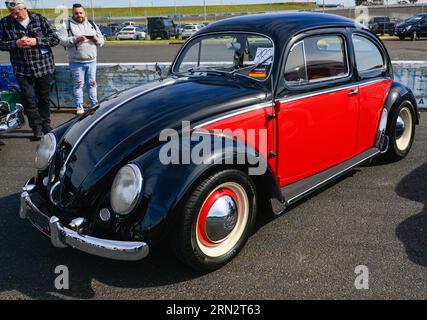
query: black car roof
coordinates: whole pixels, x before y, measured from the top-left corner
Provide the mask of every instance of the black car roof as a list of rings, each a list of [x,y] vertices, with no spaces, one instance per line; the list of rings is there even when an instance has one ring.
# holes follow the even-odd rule
[[[304,30],[325,27],[355,27],[356,24],[353,20],[336,15],[310,12],[292,12],[288,13],[272,13],[248,15],[230,18],[226,19],[210,24],[202,29],[198,34],[220,31],[233,31],[254,32],[264,34],[276,41],[284,38],[288,38]]]

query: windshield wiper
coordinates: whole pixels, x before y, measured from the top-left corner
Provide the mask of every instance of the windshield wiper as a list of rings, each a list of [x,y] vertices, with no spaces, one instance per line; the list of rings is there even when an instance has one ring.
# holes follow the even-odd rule
[[[187,72],[193,74],[197,72],[204,73],[204,72],[209,73],[213,73],[230,75],[231,73],[231,72],[223,70],[220,70],[213,67],[198,67],[194,68],[191,68],[185,72]]]

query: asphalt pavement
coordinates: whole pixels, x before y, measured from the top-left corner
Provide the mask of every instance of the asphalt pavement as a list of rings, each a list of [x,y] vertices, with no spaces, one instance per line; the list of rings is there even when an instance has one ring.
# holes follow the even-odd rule
[[[266,208],[260,210],[257,229],[241,253],[230,263],[221,269],[207,274],[197,273],[177,261],[165,247],[152,251],[147,259],[139,262],[122,262],[106,260],[70,249],[57,249],[29,223],[18,218],[20,188],[35,172],[33,161],[37,143],[30,141],[31,132],[27,127],[12,133],[0,136],[0,249],[0,299],[254,299],[427,299],[427,125],[424,121],[417,129],[414,145],[408,157],[402,161],[390,164],[376,162],[356,170],[296,205],[280,217],[270,219]],[[65,265],[69,270],[69,290],[55,289],[55,267]],[[368,272],[369,289],[356,289],[357,266]],[[57,125],[71,118],[70,114],[52,114],[53,124]]]

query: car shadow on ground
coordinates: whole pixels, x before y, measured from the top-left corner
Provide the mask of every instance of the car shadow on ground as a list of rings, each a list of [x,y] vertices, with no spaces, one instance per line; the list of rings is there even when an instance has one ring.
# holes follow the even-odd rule
[[[49,239],[41,234],[27,221],[21,221],[18,215],[20,194],[15,194],[0,199],[0,298],[4,292],[16,292],[20,295],[35,299],[89,299],[95,297],[95,292],[93,288],[97,286],[96,281],[114,288],[124,288],[128,289],[158,287],[182,282],[203,276],[203,273],[194,271],[177,260],[165,245],[160,248],[154,248],[147,258],[141,261],[133,262],[114,261],[93,256],[69,248],[65,249],[58,249],[51,246]],[[68,266],[70,290],[55,290],[55,280],[59,274],[55,274],[55,268],[60,265]],[[136,296],[131,296],[136,299],[149,299],[152,297]]]
[[[425,164],[419,167],[403,178],[396,187],[396,192],[399,196],[409,200],[418,202],[424,205],[422,211],[408,218],[399,224],[396,229],[396,234],[400,241],[404,244],[407,256],[413,262],[423,267],[427,267],[427,162]]]

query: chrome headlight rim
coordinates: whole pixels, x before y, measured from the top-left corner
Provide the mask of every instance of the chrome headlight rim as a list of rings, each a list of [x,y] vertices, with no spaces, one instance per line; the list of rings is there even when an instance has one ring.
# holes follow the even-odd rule
[[[134,163],[130,163],[122,167],[117,173],[112,185],[110,193],[110,204],[114,212],[121,216],[125,216],[131,213],[136,207],[140,200],[142,192],[143,180],[143,176],[140,167]],[[121,171],[127,169],[131,169],[134,175],[135,179],[135,189],[136,193],[134,198],[132,202],[126,210],[118,210],[114,203],[113,199],[114,187]]]
[[[57,144],[56,137],[53,133],[49,133],[45,135],[44,135],[41,141],[36,150],[35,164],[37,169],[41,171],[46,170],[49,166],[50,165],[57,148]],[[51,145],[49,155],[45,161],[46,162],[44,165],[40,166],[37,165],[38,160],[37,160],[40,155],[39,152],[40,148],[47,138],[50,138]]]

